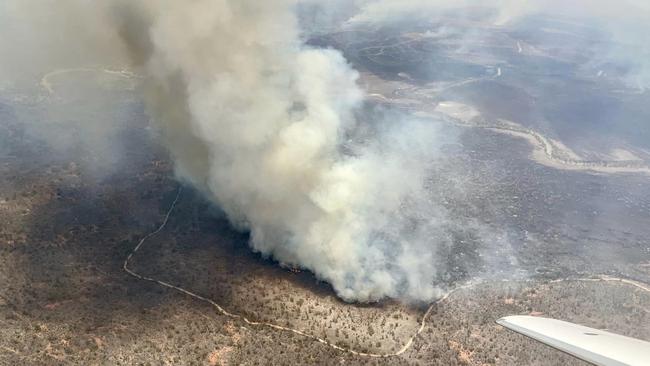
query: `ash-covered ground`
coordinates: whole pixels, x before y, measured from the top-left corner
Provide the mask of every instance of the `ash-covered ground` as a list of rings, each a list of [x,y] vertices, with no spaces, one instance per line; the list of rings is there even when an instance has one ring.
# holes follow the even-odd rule
[[[605,276],[650,284],[650,195],[646,116],[650,94],[623,85],[603,71],[579,68],[581,53],[562,39],[522,24],[507,30],[483,29],[487,34],[475,48],[457,49],[454,37],[431,36],[437,25],[425,23],[405,27],[356,30],[317,36],[309,43],[339,48],[362,74],[360,82],[368,92],[367,119],[378,109],[401,116],[419,113],[420,118],[442,119],[459,137],[443,147],[447,162],[429,183],[436,194],[444,195],[455,187],[470,187],[466,196],[451,192],[446,205],[452,218],[471,218],[481,230],[457,231],[451,246],[438,248],[445,269],[437,278],[442,293],[464,286],[433,306],[424,320],[429,305],[388,300],[369,304],[349,304],[338,299],[328,284],[317,280],[310,272],[288,269],[249,250],[247,234],[234,231],[221,211],[188,186],[184,188],[166,226],[147,241],[131,262],[131,268],[141,275],[164,281],[216,302],[232,314],[304,332],[346,349],[379,355],[399,352],[414,334],[413,343],[400,355],[383,358],[355,355],[301,335],[224,315],[209,303],[127,274],[123,262],[141,238],[159,228],[179,189],[168,154],[152,139],[143,105],[122,77],[98,71],[72,71],[51,76],[49,87],[74,89],[78,83],[96,83],[99,93],[62,100],[42,89],[35,97],[4,89],[0,108],[0,364],[156,365],[161,364],[231,365],[302,364],[577,365],[581,362],[501,328],[494,321],[505,315],[526,314],[553,317],[650,341],[650,292],[627,282],[601,280]],[[35,125],[48,118],[38,111],[43,102],[69,110],[88,101],[109,103],[115,118],[129,119],[115,140],[121,142],[118,169],[96,169],[103,156],[88,146],[52,146],[30,129],[29,117]],[[570,32],[583,44],[589,32],[581,29]],[[453,102],[457,109],[439,108]]]

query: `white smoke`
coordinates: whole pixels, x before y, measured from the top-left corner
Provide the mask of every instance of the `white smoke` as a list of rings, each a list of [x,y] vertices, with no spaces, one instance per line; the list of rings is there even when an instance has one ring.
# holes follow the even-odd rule
[[[3,62],[4,71],[21,73],[29,83],[52,69],[101,64],[120,65],[127,61],[143,78],[142,91],[157,131],[174,158],[177,176],[195,186],[224,210],[234,225],[251,233],[250,246],[286,265],[307,268],[329,283],[342,298],[349,301],[370,301],[388,296],[427,301],[437,294],[434,284],[439,268],[435,248],[449,244],[445,210],[429,196],[424,185],[437,158],[442,139],[434,123],[414,120],[375,121],[371,126],[361,126],[355,117],[365,97],[356,83],[358,76],[338,51],[304,46],[296,14],[297,0],[256,1],[252,0],[120,1],[105,3],[73,0],[10,2],[4,5],[12,21],[0,44],[12,58]],[[102,118],[99,127],[89,118],[87,126],[74,125],[82,139],[86,136],[110,136],[110,122]],[[52,29],[51,35],[39,29]]]
[[[4,3],[7,19],[0,47],[9,57],[1,62],[3,74],[24,73],[29,80],[52,69],[101,64],[120,67],[127,62],[143,77],[142,93],[159,135],[171,153],[178,177],[192,184],[223,209],[236,227],[250,232],[252,248],[286,265],[307,268],[332,285],[335,291],[346,301],[369,301],[389,297],[428,301],[437,294],[435,281],[445,269],[437,253],[452,243],[450,226],[463,225],[452,221],[442,204],[441,191],[432,188],[430,182],[440,158],[439,148],[450,133],[442,133],[434,122],[400,118],[379,120],[367,126],[355,118],[365,96],[356,84],[358,75],[337,50],[310,48],[303,43],[296,15],[297,0],[199,0],[187,1],[157,0],[119,1],[100,3],[81,0],[57,1],[26,1]],[[89,118],[87,126],[76,125],[81,135],[106,136],[111,122],[100,118],[101,129]]]
[[[36,83],[39,77],[53,69],[93,65],[123,66],[126,62],[144,77],[142,89],[152,120],[175,162],[177,175],[197,188],[221,207],[239,229],[251,231],[251,247],[287,265],[304,267],[330,283],[343,300],[368,301],[390,296],[425,301],[436,295],[435,281],[445,269],[438,251],[450,246],[453,226],[464,224],[451,219],[441,203],[443,191],[430,186],[441,156],[439,148],[450,133],[442,134],[432,122],[404,119],[374,121],[370,127],[354,118],[365,97],[356,82],[358,75],[337,50],[309,48],[302,41],[300,32],[327,29],[348,17],[348,23],[383,22],[438,15],[445,11],[473,7],[492,8],[492,23],[500,25],[532,13],[553,12],[574,15],[586,8],[579,4],[562,7],[560,2],[497,0],[489,2],[362,0],[327,4],[313,0],[194,0],[190,1],[154,0],[99,2],[80,0],[25,0],[0,3],[0,76],[3,84]],[[106,141],[113,125],[107,117],[74,125],[81,138],[92,136],[92,141]],[[613,5],[600,2],[588,12],[591,18],[615,17],[618,25],[631,18],[632,3]],[[647,75],[647,60],[635,57],[638,73]],[[636,3],[639,14],[635,19],[647,19],[648,6]],[[315,23],[301,30],[295,13],[300,4],[303,24]],[[627,40],[629,33],[619,32]]]
[[[357,75],[338,51],[309,48],[301,44],[292,1],[280,0],[262,2],[250,0],[224,1],[200,0],[189,3],[167,2],[144,3],[140,10],[144,15],[133,16],[134,8],[120,10],[132,15],[123,24],[123,32],[132,50],[146,50],[141,66],[146,76],[147,97],[151,111],[174,158],[179,176],[198,187],[222,207],[234,224],[251,232],[251,247],[284,263],[310,269],[319,277],[329,282],[343,299],[366,301],[389,296],[425,300],[435,295],[433,284],[436,270],[433,247],[417,230],[432,226],[413,223],[438,217],[417,217],[424,213],[408,201],[423,198],[426,168],[435,153],[436,130],[429,124],[416,122],[382,133],[373,143],[353,144],[351,154],[341,152],[347,134],[355,125],[354,112],[363,101],[363,94],[356,84]],[[128,29],[138,29],[129,22],[142,23],[145,18],[150,24],[146,40],[139,34],[129,34]]]

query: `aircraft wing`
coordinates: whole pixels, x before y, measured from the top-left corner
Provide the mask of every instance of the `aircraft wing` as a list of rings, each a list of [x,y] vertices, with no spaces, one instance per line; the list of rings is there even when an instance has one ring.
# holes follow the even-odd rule
[[[621,366],[625,365],[636,366],[645,366],[650,365],[650,342],[640,340],[555,319],[527,316],[510,316],[498,319],[497,323],[509,329],[588,362],[600,366]]]

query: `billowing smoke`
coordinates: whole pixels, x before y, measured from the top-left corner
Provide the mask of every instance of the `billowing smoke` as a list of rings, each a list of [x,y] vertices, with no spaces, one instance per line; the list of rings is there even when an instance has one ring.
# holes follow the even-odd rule
[[[371,141],[355,141],[352,133],[356,124],[354,113],[361,105],[363,94],[356,84],[357,75],[338,51],[310,48],[301,44],[292,1],[278,0],[261,2],[250,0],[225,1],[201,0],[188,3],[171,1],[127,5],[114,9],[119,28],[137,65],[145,75],[146,98],[151,112],[175,161],[178,175],[203,191],[223,209],[235,225],[251,232],[251,247],[285,264],[309,269],[331,284],[339,295],[346,300],[372,300],[387,296],[429,300],[434,294],[433,282],[436,270],[432,245],[424,234],[438,217],[426,215],[420,208],[427,168],[436,153],[437,132],[430,123],[416,122],[378,129]]]
[[[446,197],[433,184],[441,155],[438,148],[451,136],[429,121],[383,116],[369,125],[357,118],[365,97],[357,85],[358,75],[338,51],[305,46],[303,34],[334,23],[387,22],[477,6],[490,7],[493,24],[502,24],[535,12],[553,11],[559,4],[500,0],[481,2],[363,0],[331,3],[291,0],[195,0],[190,2],[137,0],[106,3],[71,0],[67,1],[9,1],[1,4],[0,69],[3,87],[14,87],[11,82],[37,85],[41,76],[53,69],[89,65],[129,66],[143,76],[143,94],[157,131],[174,158],[177,175],[200,190],[224,210],[234,225],[251,233],[251,247],[286,265],[310,269],[320,278],[329,282],[343,299],[366,301],[391,296],[425,301],[436,295],[435,281],[445,268],[438,255],[451,241],[450,225],[464,225],[451,219],[441,203]],[[82,140],[93,146],[107,145],[116,124],[96,114],[107,109],[94,105],[92,122],[75,124]],[[612,13],[622,23],[631,17],[621,7],[603,6],[590,11],[593,19]],[[622,57],[639,61],[630,67],[636,80],[647,71],[645,58]],[[577,14],[582,7],[561,7],[563,13]],[[51,129],[39,125],[42,134],[51,135]],[[624,28],[617,33],[628,40]],[[302,27],[298,25],[297,10],[301,15]]]
[[[438,273],[436,250],[449,242],[445,211],[426,187],[443,139],[434,123],[410,119],[379,119],[367,125],[356,118],[365,98],[357,83],[358,74],[337,50],[309,48],[302,42],[294,0],[258,0],[128,1],[97,4],[79,0],[63,2],[24,2],[5,6],[15,21],[6,34],[30,29],[22,45],[38,55],[38,61],[28,68],[28,61],[10,35],[1,42],[15,57],[15,62],[5,61],[6,70],[15,69],[35,79],[49,59],[52,68],[66,68],[71,63],[106,63],[114,65],[126,62],[142,77],[144,100],[160,137],[172,155],[178,177],[192,184],[225,211],[234,226],[251,233],[250,246],[286,265],[309,269],[332,286],[347,301],[369,301],[389,296],[426,301],[436,295],[434,280]],[[75,129],[106,132],[110,125],[87,118],[87,126],[75,125]],[[53,36],[32,30],[39,26],[56,25]]]
[[[88,65],[128,67],[143,77],[141,89],[156,130],[173,157],[178,177],[194,186],[225,211],[234,226],[251,233],[250,246],[286,265],[307,268],[329,283],[342,298],[349,301],[369,301],[386,297],[428,300],[437,294],[435,282],[446,269],[440,256],[453,240],[453,226],[469,225],[451,218],[444,206],[447,192],[435,185],[442,158],[440,148],[452,134],[439,128],[436,123],[386,114],[369,124],[358,118],[365,98],[357,83],[358,74],[337,50],[307,47],[305,33],[344,23],[388,22],[478,6],[490,8],[495,27],[535,12],[552,11],[561,4],[500,0],[481,2],[362,0],[327,4],[313,0],[213,0],[173,1],[134,0],[100,3],[81,0],[57,1],[24,1],[0,3],[0,64],[1,88],[12,88],[21,83],[37,85],[42,75],[54,69]],[[95,118],[86,125],[74,126],[95,141],[111,141],[103,136],[114,127],[107,119]],[[631,61],[629,77],[638,81],[648,73],[646,58],[622,56]],[[589,14],[594,20],[621,8],[603,6],[601,11]],[[611,49],[598,62],[623,54]],[[561,8],[570,15],[581,12],[580,6]],[[620,11],[618,25],[630,18],[627,11]],[[629,40],[625,28],[616,33]]]

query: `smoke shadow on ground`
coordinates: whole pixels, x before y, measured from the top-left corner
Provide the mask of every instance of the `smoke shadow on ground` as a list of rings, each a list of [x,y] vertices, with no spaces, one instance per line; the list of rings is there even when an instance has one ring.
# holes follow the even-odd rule
[[[25,201],[32,201],[27,218],[24,242],[7,249],[12,265],[5,274],[10,284],[6,293],[25,314],[33,317],[35,321],[60,322],[67,325],[78,324],[90,329],[110,325],[115,319],[138,313],[136,309],[147,308],[170,299],[150,284],[134,282],[123,273],[121,265],[128,251],[146,230],[158,222],[158,194],[168,189],[172,183],[169,178],[151,178],[141,181],[135,176],[109,179],[97,186],[89,186],[73,177],[67,177],[71,184],[61,184],[56,177],[46,174],[36,173],[35,180],[27,179],[27,183],[32,189],[26,193]]]
[[[25,224],[26,241],[4,250],[11,263],[4,271],[10,285],[2,295],[11,299],[15,309],[35,322],[56,323],[90,332],[130,319],[136,322],[143,321],[141,331],[156,326],[146,322],[143,312],[175,303],[185,307],[187,303],[174,293],[155,284],[129,277],[122,269],[122,264],[139,239],[157,227],[175,196],[177,184],[173,180],[170,166],[162,152],[154,151],[142,155],[142,159],[133,159],[121,170],[98,181],[85,181],[77,166],[59,162],[48,168],[33,170],[26,164],[9,176],[21,177],[23,189],[17,188],[30,204]],[[318,280],[309,272],[294,273],[251,251],[247,244],[248,235],[234,231],[224,216],[197,192],[186,186],[179,203],[165,229],[150,240],[134,258],[132,266],[137,272],[185,286],[222,304],[237,314],[242,301],[235,299],[242,291],[246,291],[247,281],[258,276],[274,280],[288,281],[291,288],[298,288],[319,297],[330,297],[341,305],[356,306],[344,303],[335,296],[330,286]],[[210,259],[202,264],[212,269],[216,277],[207,272],[194,277],[187,269],[195,265],[189,261],[198,257]],[[22,159],[39,159],[36,155],[23,155]],[[382,304],[363,305],[378,308]]]
[[[247,291],[257,281],[267,281],[271,283],[287,282],[293,291],[305,292],[318,297],[328,297],[334,299],[338,305],[346,306],[379,308],[392,300],[363,304],[349,304],[337,297],[329,284],[318,279],[311,271],[285,266],[270,257],[266,257],[251,250],[248,244],[250,238],[248,233],[234,230],[222,211],[204,199],[200,192],[185,187],[180,200],[173,212],[168,225],[162,232],[144,245],[139,253],[134,256],[133,265],[138,273],[176,284],[219,302],[231,311],[237,312],[238,301],[234,298]]]

